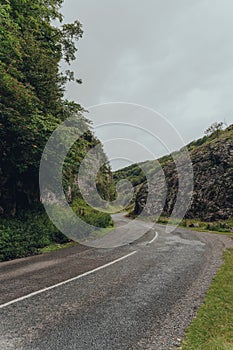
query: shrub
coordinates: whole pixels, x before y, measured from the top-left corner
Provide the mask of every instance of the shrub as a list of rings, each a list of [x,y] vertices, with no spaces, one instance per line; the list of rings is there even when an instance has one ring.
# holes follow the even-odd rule
[[[112,226],[113,224],[111,216],[107,213],[104,213],[92,208],[92,207],[88,206],[85,201],[81,198],[77,198],[72,204],[72,207],[75,213],[81,217],[81,219],[91,225],[103,228],[106,228]]]
[[[50,220],[43,207],[40,206],[30,211],[23,211],[16,217],[12,219],[8,219],[0,218],[0,261],[4,261],[33,255],[38,253],[40,249],[53,243],[58,243],[62,244],[71,241],[57,229]],[[91,225],[104,228],[112,226],[113,224],[110,214],[100,212],[88,206],[83,199],[79,198],[72,205],[73,209],[76,213],[80,213],[80,209],[82,209],[82,219]]]
[[[69,241],[51,222],[46,213],[42,210],[22,212],[17,218],[11,219],[0,219],[0,261],[15,259],[39,253],[38,249],[46,246],[54,242],[59,243],[64,243]]]

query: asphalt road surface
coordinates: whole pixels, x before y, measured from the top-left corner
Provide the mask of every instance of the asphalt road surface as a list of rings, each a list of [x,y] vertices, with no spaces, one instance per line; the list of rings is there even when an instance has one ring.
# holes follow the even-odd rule
[[[134,243],[126,236],[125,246],[114,248],[96,248],[78,245],[74,247],[43,255],[26,258],[0,264],[0,350],[12,349],[65,350],[72,349],[89,350],[96,349],[105,350],[144,349],[167,350],[179,345],[185,329],[194,315],[221,261],[222,249],[231,243],[229,238],[222,236],[191,232],[180,228],[171,234],[165,233],[165,226],[157,225]],[[129,221],[118,214],[115,218],[118,229]]]

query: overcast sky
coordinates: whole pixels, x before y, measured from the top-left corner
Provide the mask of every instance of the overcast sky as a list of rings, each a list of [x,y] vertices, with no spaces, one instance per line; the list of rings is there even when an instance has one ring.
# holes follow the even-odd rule
[[[67,96],[87,107],[103,103],[120,101],[138,104],[154,109],[166,117],[175,127],[182,136],[186,143],[203,135],[205,129],[212,123],[216,121],[225,121],[230,125],[233,121],[233,0],[227,0],[75,0],[65,0],[62,11],[66,22],[70,22],[79,19],[83,25],[84,35],[78,44],[77,59],[72,67],[78,77],[83,80],[83,85],[67,84]],[[109,113],[109,121],[116,121],[116,117]],[[144,127],[150,130],[150,125],[144,120]],[[94,118],[91,112],[89,117]]]

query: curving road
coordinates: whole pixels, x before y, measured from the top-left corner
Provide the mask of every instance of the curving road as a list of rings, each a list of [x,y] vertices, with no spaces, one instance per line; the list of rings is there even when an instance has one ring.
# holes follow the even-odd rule
[[[222,250],[231,243],[228,237],[193,232],[178,228],[173,234],[165,233],[165,226],[155,225],[153,229],[149,229],[146,223],[139,223],[150,230],[143,237],[132,243],[132,225],[127,235],[124,226],[130,221],[119,214],[115,219],[118,230],[124,230],[125,242],[124,247],[99,249],[91,247],[77,246],[48,254],[17,260],[0,264],[0,320],[0,349],[5,350],[11,349],[66,350],[70,349],[87,350],[143,349],[168,350],[178,346],[186,328],[196,311],[221,261]],[[115,245],[116,237],[112,234]]]

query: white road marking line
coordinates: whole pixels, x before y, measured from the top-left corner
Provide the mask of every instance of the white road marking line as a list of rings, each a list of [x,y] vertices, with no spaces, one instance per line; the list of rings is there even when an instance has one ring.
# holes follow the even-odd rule
[[[152,244],[158,237],[158,232],[156,232],[154,238],[149,242],[146,244]]]
[[[32,297],[50,290],[54,289],[58,287],[69,283],[91,274],[97,272],[101,270],[117,263],[137,253],[137,251],[133,251],[133,252],[115,260],[106,264],[84,273],[75,277],[59,283],[55,285],[39,290],[29,294],[13,300],[11,301],[0,305],[0,309],[4,308],[10,305],[14,304],[18,302]]]

